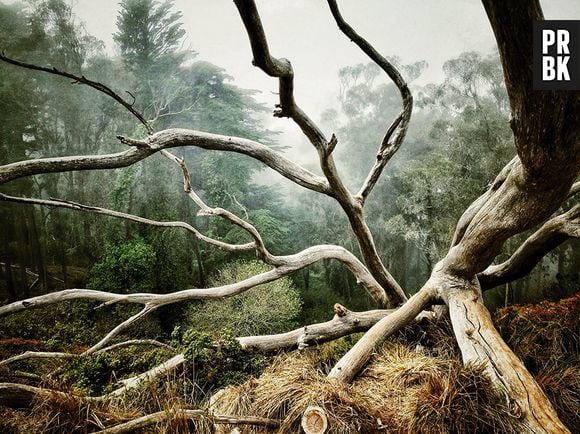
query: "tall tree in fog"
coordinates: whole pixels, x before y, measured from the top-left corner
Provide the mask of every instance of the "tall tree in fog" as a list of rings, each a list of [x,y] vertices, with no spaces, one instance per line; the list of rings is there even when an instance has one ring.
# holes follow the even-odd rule
[[[179,57],[176,53],[185,32],[180,21],[182,16],[181,12],[172,11],[174,1],[168,0],[161,3],[154,0],[122,0],[120,4],[120,10],[117,20],[117,31],[114,35],[114,40],[118,45],[126,68],[134,72],[147,73],[154,67],[160,68],[164,66],[165,61]]]
[[[185,57],[185,52],[178,50],[185,34],[181,21],[181,12],[173,11],[173,0],[168,0],[161,2],[153,0],[123,0],[120,4],[120,8],[117,18],[117,31],[113,36],[126,69],[134,75],[135,81],[134,88],[138,106],[145,110],[145,114],[151,118],[156,117],[167,107],[176,96],[176,79],[167,71],[173,71],[181,65]]]

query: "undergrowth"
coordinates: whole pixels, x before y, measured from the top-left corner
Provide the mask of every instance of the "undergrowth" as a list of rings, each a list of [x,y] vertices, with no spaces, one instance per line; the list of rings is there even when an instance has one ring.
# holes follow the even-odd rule
[[[336,362],[359,338],[360,334],[301,351],[270,357],[243,351],[231,331],[217,336],[190,330],[176,329],[169,343],[187,357],[183,368],[127,394],[123,398],[104,403],[87,402],[83,397],[87,394],[98,395],[118,387],[118,380],[144,371],[171,357],[172,352],[162,349],[134,347],[68,362],[60,374],[40,382],[29,380],[30,384],[42,385],[69,393],[67,399],[57,395],[36,401],[30,410],[0,409],[0,432],[13,433],[46,432],[55,433],[79,433],[92,432],[153,412],[195,408],[214,411],[218,414],[267,417],[281,420],[280,433],[299,432],[302,413],[310,405],[318,405],[327,412],[331,433],[376,432],[430,434],[457,433],[519,433],[516,417],[511,414],[503,396],[485,375],[480,366],[463,366],[449,321],[441,320],[436,324],[414,324],[404,329],[376,351],[370,364],[350,386],[345,388],[327,380],[326,375]],[[580,338],[580,295],[558,302],[544,302],[534,306],[512,306],[497,311],[494,320],[503,337],[525,363],[556,408],[563,422],[572,429],[580,425],[580,358],[578,354]],[[235,426],[212,425],[210,416],[193,421],[170,420],[151,427],[149,432],[169,433],[192,432],[230,432]],[[2,354],[48,348],[42,341],[30,339],[3,340]],[[49,373],[55,369],[55,364],[35,362],[19,364],[14,368]],[[274,432],[249,426],[239,426],[241,433]]]

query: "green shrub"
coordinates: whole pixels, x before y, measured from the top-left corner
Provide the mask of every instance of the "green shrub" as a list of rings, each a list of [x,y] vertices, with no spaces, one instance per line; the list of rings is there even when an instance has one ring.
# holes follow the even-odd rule
[[[117,244],[107,244],[101,261],[95,264],[90,271],[88,287],[92,289],[119,292],[149,292],[154,291],[156,254],[152,246],[145,242],[142,238],[137,237],[129,241]]]
[[[298,291],[289,278],[283,278],[278,280],[252,288],[240,294],[220,300],[209,300],[191,304],[186,310],[183,322],[184,328],[193,328],[199,331],[214,333],[227,329],[235,330],[237,336],[278,333],[296,326],[295,320],[300,312],[301,306],[301,299]],[[224,267],[210,281],[210,286],[219,286],[234,283],[269,270],[268,266],[256,261],[240,261]]]
[[[117,387],[116,383],[121,379],[140,374],[160,364],[168,358],[168,350],[156,348],[144,350],[138,347],[128,347],[110,352],[98,354],[94,354],[74,360],[68,364],[61,375],[63,379],[74,385],[78,389],[89,394],[99,394],[108,392]]]
[[[173,332],[174,344],[182,350],[186,359],[194,364],[195,380],[197,385],[202,389],[207,391],[216,387],[218,388],[233,384],[240,384],[250,377],[259,375],[267,365],[269,358],[259,353],[243,350],[231,331],[224,331],[217,340],[210,334],[190,329],[182,333],[178,327]]]

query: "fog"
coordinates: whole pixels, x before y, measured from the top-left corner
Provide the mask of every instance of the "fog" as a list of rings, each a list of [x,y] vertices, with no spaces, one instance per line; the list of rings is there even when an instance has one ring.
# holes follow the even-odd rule
[[[489,53],[495,50],[493,35],[481,2],[473,0],[367,0],[363,2],[354,0],[343,0],[338,3],[346,20],[384,55],[400,57],[404,62],[427,61],[429,66],[415,84],[423,84],[441,81],[444,62],[466,51]],[[338,85],[337,73],[342,66],[369,62],[365,55],[338,30],[324,0],[300,0],[284,1],[262,0],[257,2],[273,56],[291,59],[295,72],[295,95],[298,103],[314,120],[318,119],[321,112],[337,103]],[[208,61],[225,69],[235,84],[243,88],[257,90],[256,99],[273,108],[277,101],[277,82],[251,65],[252,57],[248,40],[235,6],[231,0],[176,0],[174,9],[183,12],[182,21],[187,34],[182,47],[198,53],[197,59]],[[113,56],[116,52],[112,36],[116,29],[116,17],[119,9],[118,0],[76,0],[72,2],[78,21],[83,22],[88,32],[104,41],[108,53]],[[279,137],[280,144],[290,147],[287,152],[304,164],[314,157],[297,127],[287,120],[268,118],[268,127],[283,132]],[[542,2],[546,19],[580,19],[580,2],[573,0],[551,0]]]

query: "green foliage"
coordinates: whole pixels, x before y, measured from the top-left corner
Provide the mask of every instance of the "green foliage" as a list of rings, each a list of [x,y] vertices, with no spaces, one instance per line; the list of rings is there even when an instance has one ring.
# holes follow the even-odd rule
[[[257,376],[267,366],[268,358],[264,355],[243,350],[231,331],[225,330],[216,341],[211,334],[191,329],[186,330],[182,335],[179,328],[173,332],[173,338],[182,349],[186,359],[194,364],[196,380],[199,386],[205,390],[223,387],[232,384],[239,384],[252,376]]]
[[[152,247],[141,238],[135,238],[123,244],[108,244],[105,248],[105,252],[100,262],[96,263],[90,271],[89,288],[94,289],[121,292],[144,292],[153,291],[155,284],[155,272],[154,267],[156,255]]]
[[[160,2],[153,0],[123,0],[120,4],[121,9],[117,19],[118,32],[114,34],[114,39],[120,49],[123,60],[130,71],[146,71],[153,65],[160,67],[159,63],[165,57],[173,55],[185,33],[180,20],[182,16],[181,12],[171,12],[173,5],[173,0],[167,0]]]
[[[11,315],[5,318],[0,323],[0,339],[15,337],[41,340],[49,349],[57,351],[69,350],[79,346],[83,347],[95,344],[120,322],[139,312],[139,306],[120,305],[110,306],[95,309],[98,303],[82,301],[66,302],[44,307],[40,310],[28,310]],[[155,316],[151,315],[140,320],[138,324],[131,332],[134,337],[150,338],[158,336],[162,333],[158,322]]]
[[[167,359],[167,349],[158,349],[142,350],[129,347],[106,353],[94,354],[74,360],[67,364],[62,374],[62,378],[74,385],[78,389],[89,394],[99,394],[108,392],[115,388],[115,384],[123,378],[142,373],[158,365]]]
[[[427,87],[426,93],[422,94],[419,105],[440,110],[444,115],[432,122],[429,138],[432,143],[431,148],[396,171],[396,179],[399,187],[396,202],[398,212],[385,222],[384,228],[392,237],[399,237],[412,244],[424,257],[428,270],[444,255],[452,237],[457,220],[472,201],[484,191],[513,154],[512,136],[507,119],[507,98],[503,84],[499,59],[492,57],[482,58],[478,53],[466,53],[445,63],[446,81],[440,86]]]
[[[208,300],[193,304],[187,309],[183,323],[185,326],[194,328],[199,331],[215,333],[225,329],[235,330],[238,336],[265,334],[280,332],[290,329],[295,325],[294,321],[300,312],[301,302],[299,293],[289,278],[283,278],[250,289],[240,294],[220,300]],[[269,270],[268,266],[256,261],[240,261],[224,267],[209,282],[210,286],[219,286],[238,282]]]
[[[123,169],[120,171],[112,186],[109,196],[114,209],[121,210],[128,202],[128,198],[132,188],[137,170],[137,166],[130,166],[129,168]]]

